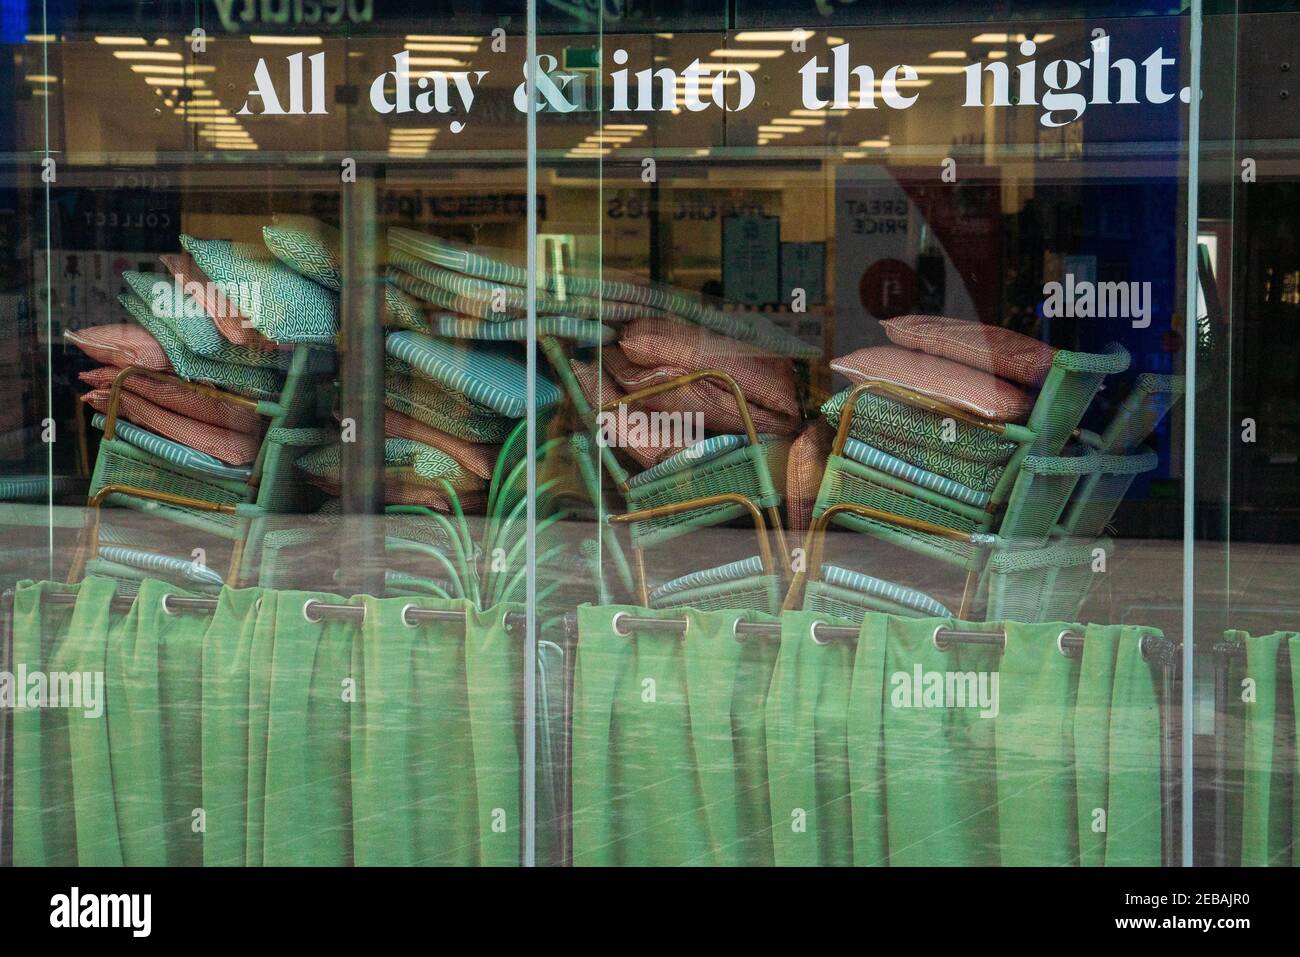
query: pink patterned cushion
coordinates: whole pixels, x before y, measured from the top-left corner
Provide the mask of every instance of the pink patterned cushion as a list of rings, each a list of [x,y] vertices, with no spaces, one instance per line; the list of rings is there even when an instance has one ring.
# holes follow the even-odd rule
[[[711,381],[698,381],[637,402],[639,408],[668,412],[702,413],[706,432],[740,434],[744,429],[735,398],[728,389]],[[631,392],[683,375],[684,370],[670,366],[640,366],[630,361],[617,346],[602,350],[604,366],[620,386]],[[792,435],[798,432],[801,423],[799,415],[779,412],[760,405],[748,405],[752,420],[757,432],[778,435]]]
[[[596,363],[587,363],[573,358],[570,364],[580,388],[594,414],[599,412],[601,404],[622,397],[626,393],[605,370],[600,369]],[[656,444],[634,443],[627,430],[618,428],[618,420],[614,419],[616,430],[617,447],[646,469],[680,450],[681,446],[666,447]],[[612,350],[607,348],[603,353],[607,357]],[[649,436],[652,443],[657,436]]]
[[[834,439],[835,432],[824,419],[818,419],[807,427],[791,445],[787,466],[787,510],[789,523],[792,530],[801,531],[810,527],[813,509]]]
[[[878,380],[905,387],[929,397],[944,401],[986,419],[1002,422],[1023,422],[1033,408],[1034,398],[1017,386],[988,373],[957,362],[918,351],[887,346],[861,348],[850,355],[831,361],[831,369],[844,375],[855,384],[868,380]]]
[[[65,333],[67,340],[91,358],[102,363],[121,367],[136,366],[157,371],[170,371],[171,365],[163,349],[152,335],[140,325],[133,323],[125,323],[91,327]]]
[[[132,392],[123,390],[119,410],[122,417],[143,428],[215,457],[230,465],[241,466],[252,464],[260,447],[260,437],[229,430],[170,411]],[[102,414],[108,411],[111,392],[106,389],[96,389],[82,396],[82,400]]]
[[[735,380],[749,403],[759,405],[788,416],[798,416],[800,411],[792,360],[770,357],[751,346],[713,333],[698,326],[658,317],[647,317],[632,321],[623,332],[619,344],[625,356],[632,362],[644,367],[658,367],[676,374],[716,369],[726,373]],[[715,379],[708,383],[723,388]]]
[[[930,315],[905,315],[881,322],[890,340],[898,345],[955,361],[1028,386],[1041,386],[1051,366],[1057,350],[1051,346],[1012,330],[983,323]]]
[[[233,431],[249,434],[259,434],[265,421],[254,412],[187,389],[176,383],[159,381],[141,376],[131,376],[124,382],[124,390],[143,397],[156,405],[193,419]],[[101,367],[80,374],[80,379],[95,390],[110,391],[115,378],[123,370],[115,367]]]
[[[394,410],[385,408],[385,436],[410,439],[444,451],[470,472],[483,479],[490,479],[493,474],[500,446],[495,444],[473,443],[448,434]]]
[[[171,275],[181,283],[183,290],[199,303],[211,318],[221,335],[231,343],[267,350],[288,349],[292,346],[273,342],[246,323],[247,319],[206,275],[188,253],[160,255],[160,260]]]

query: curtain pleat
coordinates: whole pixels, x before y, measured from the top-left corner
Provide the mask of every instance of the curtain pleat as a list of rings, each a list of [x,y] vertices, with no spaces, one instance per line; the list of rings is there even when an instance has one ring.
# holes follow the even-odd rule
[[[1285,631],[1257,637],[1242,631],[1228,631],[1224,638],[1243,644],[1246,654],[1230,672],[1229,691],[1237,699],[1230,702],[1229,712],[1241,717],[1232,727],[1234,749],[1241,757],[1240,797],[1227,819],[1240,822],[1240,831],[1233,843],[1239,842],[1240,863],[1244,866],[1289,866],[1296,863],[1295,839],[1300,833],[1300,804],[1295,793],[1297,779],[1296,716],[1300,711],[1300,634]]]
[[[1137,627],[979,623],[867,614],[856,641],[815,641],[813,625],[846,623],[811,612],[786,612],[780,618],[780,639],[731,639],[737,612],[654,612],[628,606],[579,609],[573,732],[573,842],[577,864],[775,863],[781,865],[1159,865],[1161,845],[1159,666],[1142,659],[1141,640],[1159,633]],[[686,634],[651,629],[615,630],[618,615],[687,618]],[[939,629],[1006,633],[1005,644],[935,643]],[[1065,632],[1085,635],[1085,653],[1063,654],[1057,639]],[[752,801],[765,789],[748,787],[766,769],[765,810]],[[747,672],[735,667],[760,647]],[[729,856],[730,848],[745,846],[754,852]]]
[[[572,776],[573,861],[575,865],[706,866],[771,864],[772,846],[767,790],[765,702],[776,651],[761,641],[736,640],[736,619],[760,620],[758,612],[651,612],[631,606],[582,606],[578,611],[580,639],[575,671],[572,729],[573,747]],[[644,632],[632,639],[616,633],[615,615],[687,618],[686,635]]]
[[[340,598],[320,593],[225,589],[214,612],[166,612],[163,596],[193,597],[174,586],[147,579],[128,611],[113,608],[115,581],[92,577],[77,586],[23,583],[14,596],[14,667],[41,674],[74,673],[102,680],[102,714],[67,708],[17,708],[14,713],[14,863],[21,865],[517,865],[521,855],[521,640],[505,626],[511,605],[480,612],[461,600],[353,598],[366,611],[363,624],[334,619],[308,620],[303,607],[311,600],[338,605]],[[406,606],[462,611],[466,621],[403,624]],[[76,593],[74,605],[42,601],[54,591]]]

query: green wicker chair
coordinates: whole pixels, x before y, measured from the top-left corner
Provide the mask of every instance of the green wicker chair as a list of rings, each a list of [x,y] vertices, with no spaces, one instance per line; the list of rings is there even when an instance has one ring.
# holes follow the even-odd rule
[[[681,576],[666,592],[656,588],[658,607],[681,607],[681,595],[703,599],[707,596],[696,589],[706,587],[708,600],[734,608],[754,607],[775,612],[780,602],[771,600],[783,580],[768,538],[769,528],[781,556],[788,553],[780,516],[781,497],[772,476],[785,473],[786,440],[762,440],[754,428],[743,392],[729,376],[719,371],[690,373],[608,402],[601,411],[614,411],[619,404],[632,404],[701,379],[717,380],[735,397],[746,435],[730,443],[735,447],[716,456],[696,456],[694,449],[682,452],[636,476],[628,472],[609,447],[595,440],[597,421],[558,341],[544,338],[541,346],[587,430],[573,435],[571,442],[580,473],[591,500],[603,511],[607,497],[601,473],[609,476],[628,511],[604,517],[601,545],[627,590],[651,607],[652,588],[647,575],[644,551],[695,531],[748,517],[754,522],[759,539],[759,554],[751,559],[721,567],[740,573],[740,578],[723,579],[719,568],[690,575],[716,575],[704,579]],[[627,527],[634,571],[630,571],[622,544],[613,530],[617,525]],[[735,600],[727,605],[729,591]]]
[[[1137,451],[1160,422],[1179,401],[1183,391],[1182,377],[1145,373],[1138,376],[1115,416],[1099,437],[1085,432],[1080,441],[1104,458],[1098,469],[1083,478],[1075,492],[1056,531],[1056,537],[1065,540],[1091,539],[1102,535],[1137,475],[1154,469],[1157,464],[1154,453]]]
[[[1126,370],[1130,359],[1124,348],[1113,344],[1104,355],[1058,351],[1026,424],[993,422],[907,389],[879,381],[862,382],[826,405],[828,416],[839,414],[837,434],[814,508],[804,552],[805,568],[797,573],[784,603],[787,608],[833,600],[822,592],[821,538],[832,523],[919,555],[940,567],[952,565],[966,573],[958,616],[969,617],[985,564],[993,549],[1045,546],[1089,462],[1087,456],[1061,456],[1106,376]],[[867,575],[862,582],[836,567],[835,602],[846,601],[854,583],[868,585],[857,594],[861,609],[895,611],[910,608],[919,616],[932,600],[916,594],[899,583]],[[864,443],[877,437],[857,420],[865,412],[891,424],[896,435],[913,435],[912,447],[875,448]],[[849,456],[849,441],[855,437],[865,450]],[[805,594],[805,578],[812,587],[812,594]]]
[[[111,574],[118,569],[99,564],[103,506],[128,508],[200,533],[202,546],[228,549],[229,559],[223,581],[236,586],[253,580],[260,563],[260,547],[271,515],[311,512],[320,494],[299,480],[293,462],[302,449],[326,443],[335,437],[332,429],[313,426],[321,383],[328,366],[325,354],[300,346],[293,354],[281,395],[275,400],[252,400],[217,388],[134,367],[124,369],[114,381],[107,414],[95,416],[93,422],[104,434],[91,478],[86,529],[69,577],[75,581],[87,572]],[[133,375],[153,378],[253,412],[270,420],[253,466],[241,469],[226,466],[196,451],[118,419],[123,384]],[[145,562],[140,567],[159,574],[166,564]]]
[[[1006,549],[991,556],[982,588],[987,592],[989,616],[1023,621],[1074,620],[1097,579],[1096,570],[1107,567],[1115,546],[1111,539],[1103,537],[1136,476],[1155,470],[1159,460],[1154,452],[1140,446],[1182,397],[1182,377],[1144,373],[1138,376],[1118,411],[1100,435],[1083,431],[1079,444],[1090,452],[1083,460],[1087,465],[1048,543],[1042,547]]]
[[[1076,621],[1094,581],[1098,562],[1108,563],[1115,547],[1110,539],[1100,538],[1090,542],[1059,542],[1035,550],[1009,549],[994,553],[988,562],[986,619],[1029,622]]]

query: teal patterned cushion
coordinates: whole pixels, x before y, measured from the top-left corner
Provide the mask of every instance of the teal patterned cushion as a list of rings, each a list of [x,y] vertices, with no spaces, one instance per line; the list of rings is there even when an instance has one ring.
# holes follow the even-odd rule
[[[309,216],[276,214],[273,225],[263,227],[263,238],[268,249],[282,262],[296,272],[335,292],[342,290],[342,274],[339,232],[336,228]],[[418,303],[402,292],[389,280],[384,285],[385,324],[417,331],[427,331],[428,324]]]
[[[402,291],[387,278],[384,285],[385,306],[385,325],[422,332],[428,331],[429,325],[424,310],[416,300]]]
[[[241,294],[241,301],[251,299],[253,307],[247,310],[251,325],[274,342],[332,344],[338,327],[339,305],[337,294],[306,278],[265,252],[261,247],[224,240],[203,240],[182,234],[181,244],[203,272],[215,282],[236,284],[236,288],[248,291],[247,295]]]
[[[268,249],[282,262],[298,273],[336,292],[341,290],[342,277],[339,233],[336,228],[309,216],[276,214],[273,225],[263,227],[263,239]]]
[[[912,465],[951,479],[977,492],[992,492],[1001,477],[1008,460],[1017,447],[1015,443],[996,434],[955,420],[952,432],[946,432],[943,417],[929,411],[910,407],[884,397],[868,394],[859,399],[857,412],[851,423],[850,435],[865,444]],[[832,428],[838,428],[841,411],[849,393],[845,390],[829,399],[820,409]]]
[[[219,361],[194,353],[165,321],[154,317],[149,305],[132,293],[124,293],[119,300],[128,313],[158,341],[177,375],[185,380],[208,382],[240,394],[261,399],[274,399],[280,394],[284,381],[284,375],[275,370]]]
[[[844,453],[850,459],[911,483],[949,497],[955,500],[981,508],[988,504],[991,497],[988,493],[969,488],[954,480],[918,467],[874,448],[854,438],[850,438],[845,442]]]
[[[385,360],[385,400],[388,407],[451,435],[476,443],[499,443],[507,437],[515,425],[514,421],[459,394],[448,390],[414,373],[405,362],[389,356]]]
[[[496,347],[467,347],[418,333],[402,331],[388,334],[385,349],[392,356],[405,362],[419,374],[486,407],[512,418],[523,418],[527,409],[526,365],[515,354]],[[562,397],[559,387],[539,373],[536,378],[536,404],[539,411],[559,403]]]
[[[177,296],[177,283],[154,273],[127,271],[121,274],[128,286],[146,305],[152,315],[166,323],[191,352],[225,363],[288,370],[293,355],[288,351],[263,349],[234,344],[221,335],[216,325],[201,303],[184,292]]]
[[[483,481],[468,471],[446,452],[410,439],[389,438],[384,441],[384,455],[387,478],[391,480],[435,482],[443,478],[456,489],[472,489],[481,487]],[[296,462],[299,468],[311,475],[337,483],[340,475],[343,449],[341,443],[334,443],[313,450],[299,457]]]

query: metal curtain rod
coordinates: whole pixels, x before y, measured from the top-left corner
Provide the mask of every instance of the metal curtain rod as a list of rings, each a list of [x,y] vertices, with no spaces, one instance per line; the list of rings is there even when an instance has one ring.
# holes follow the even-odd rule
[[[312,623],[327,620],[354,621],[359,624],[364,621],[366,607],[358,605],[335,605],[309,598],[303,605],[303,618]],[[465,622],[465,612],[458,610],[420,608],[412,602],[403,608],[402,621],[409,625],[438,621]],[[219,599],[188,597],[167,594],[162,597],[163,610],[169,614],[184,612],[205,612],[215,610]],[[45,596],[47,601],[54,604],[74,604],[79,596],[72,592],[51,592]],[[511,611],[504,616],[503,621],[508,631],[518,625],[526,625],[525,613]],[[111,606],[120,610],[129,610],[136,599],[126,596],[115,596]]]
[[[612,624],[617,635],[632,638],[631,630],[664,632],[684,636],[688,624],[685,619],[669,618],[639,618],[620,611],[614,617]],[[932,641],[943,651],[946,645],[957,644],[996,646],[1001,650],[1005,650],[1006,634],[1002,631],[963,631],[940,627],[933,632]],[[816,643],[823,644],[837,640],[854,640],[861,634],[857,626],[837,626],[815,621],[810,628],[810,635]],[[733,628],[737,637],[748,636],[778,640],[783,632],[779,623],[745,621],[739,618]],[[1057,635],[1057,646],[1061,653],[1072,655],[1082,651],[1085,643],[1085,636],[1066,630]],[[1146,635],[1141,641],[1140,649],[1144,659],[1150,659],[1169,649],[1172,644],[1169,639]],[[576,615],[565,615],[566,625],[572,634],[576,634]]]

